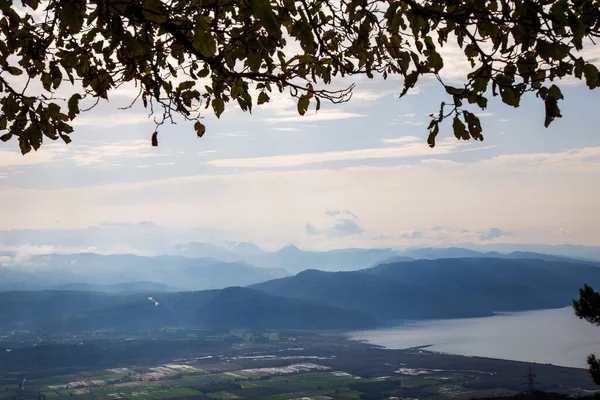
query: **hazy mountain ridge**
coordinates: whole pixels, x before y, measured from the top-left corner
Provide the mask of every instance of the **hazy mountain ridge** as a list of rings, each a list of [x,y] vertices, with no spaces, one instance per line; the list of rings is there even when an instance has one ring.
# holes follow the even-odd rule
[[[575,245],[571,244],[544,245],[542,244],[525,244],[503,243],[476,244],[470,243],[459,243],[455,246],[481,252],[485,252],[494,251],[503,253],[522,252],[533,253],[575,259],[600,262],[600,246]]]
[[[211,258],[190,258],[166,255],[153,257],[147,257],[128,254],[118,255],[102,255],[91,253],[79,253],[77,254],[56,254],[35,256],[20,264],[0,268],[0,290],[35,290],[59,288],[63,285],[74,284],[115,285],[141,281],[158,282],[178,290],[199,290],[223,288],[230,286],[243,286],[289,275],[284,269],[258,267],[242,262],[225,262]]]
[[[391,249],[357,249],[351,248],[326,251],[305,251],[292,244],[287,245],[274,252],[264,251],[254,244],[250,243],[231,243],[222,248],[204,243],[192,243],[174,248],[173,253],[184,257],[217,257],[220,253],[223,260],[241,260],[251,264],[269,268],[282,268],[292,272],[298,272],[311,268],[323,270],[354,270],[363,268],[393,256],[398,255],[396,251]]]
[[[113,294],[94,292],[66,291],[0,292],[0,302],[11,306],[0,309],[0,331],[23,329],[44,332],[77,332],[101,329],[117,329],[123,331],[155,330],[167,326],[187,326],[243,328],[329,329],[348,329],[372,327],[379,323],[375,318],[350,310],[346,310],[305,300],[278,297],[247,288],[232,287],[225,289],[193,292],[162,293],[151,296],[147,294]]]
[[[600,285],[600,269],[597,264],[531,259],[483,258],[459,258],[453,259],[417,260],[407,263],[383,264],[363,272],[387,279],[426,287],[444,296],[459,297],[470,304],[476,304],[492,311],[518,311],[569,306],[583,284]]]
[[[399,320],[475,317],[492,315],[494,311],[516,311],[567,306],[584,283],[600,287],[600,269],[594,264],[523,259],[474,257],[447,259],[403,261],[356,271],[333,272],[306,270],[294,276],[275,279],[246,288],[230,287],[226,289],[182,292],[108,293],[77,291],[0,292],[0,330],[25,329],[74,332],[97,329],[150,330],[166,326],[187,326],[308,329],[351,329],[393,324]]]
[[[600,285],[600,268],[595,265],[589,265],[576,262],[555,262],[530,259],[485,258],[457,258],[453,259],[420,260],[383,264],[364,270],[349,272],[339,272],[305,271],[293,277],[287,277],[250,286],[274,295],[283,295],[300,299],[313,298],[328,304],[364,312],[384,320],[399,319],[446,318],[484,316],[500,311],[517,311],[568,306],[583,284]]]
[[[383,321],[410,319],[426,319],[486,316],[493,315],[490,311],[471,304],[467,304],[459,299],[439,295],[425,287],[396,281],[360,271],[344,272],[326,272],[314,270],[307,270],[293,277],[282,278],[251,286],[255,289],[264,291],[273,295],[291,297],[301,299],[314,299],[326,304],[357,311],[374,316]]]
[[[86,289],[84,285],[106,285],[90,289],[110,292],[121,291],[109,286],[143,281],[158,282],[169,286],[169,290],[200,290],[224,288],[230,286],[245,286],[285,276],[308,269],[316,269],[328,271],[354,271],[384,263],[412,261],[416,259],[471,258],[535,259],[551,261],[574,262],[591,265],[599,265],[589,261],[524,251],[508,253],[488,252],[484,253],[459,247],[439,248],[414,248],[401,251],[389,249],[365,249],[351,248],[323,252],[305,251],[293,245],[288,245],[275,252],[265,252],[253,243],[229,242],[222,247],[201,243],[193,243],[177,248],[182,251],[193,250],[188,256],[197,256],[193,258],[180,255],[141,256],[130,254],[101,255],[93,253],[59,254],[39,255],[0,267],[0,290]],[[63,286],[75,284],[81,286],[77,287]],[[222,256],[223,260],[213,258]]]
[[[53,289],[57,290],[84,291],[91,291],[109,293],[127,293],[170,292],[177,291],[173,288],[161,283],[145,281],[140,281],[138,282],[128,282],[109,285],[105,285],[88,283],[80,283],[76,282],[59,285]]]
[[[584,257],[579,257],[575,254],[569,255],[556,255],[524,250],[511,251],[509,246],[503,252],[455,247],[438,248],[434,247],[418,247],[401,250],[395,249],[380,249],[356,248],[338,249],[326,251],[304,251],[291,243],[274,252],[264,251],[252,243],[244,243],[230,242],[223,247],[202,243],[190,243],[184,246],[179,246],[172,252],[185,257],[219,257],[223,260],[241,260],[254,265],[271,268],[282,268],[295,273],[308,269],[316,269],[326,271],[351,271],[365,268],[386,262],[409,261],[416,259],[465,258],[502,258],[519,259],[528,258],[552,261],[565,261],[594,262]],[[594,253],[594,247],[589,247],[588,252]],[[600,248],[598,248],[598,260],[600,260]],[[518,245],[512,247],[519,249]]]

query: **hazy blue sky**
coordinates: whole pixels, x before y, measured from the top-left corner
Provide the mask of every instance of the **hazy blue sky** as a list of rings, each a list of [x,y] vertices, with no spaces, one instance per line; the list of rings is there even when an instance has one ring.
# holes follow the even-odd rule
[[[321,112],[298,116],[295,103],[287,95],[273,96],[272,103],[256,108],[252,116],[231,106],[219,120],[208,114],[203,121],[208,129],[203,139],[197,139],[190,123],[161,127],[159,148],[149,146],[153,126],[142,109],[123,111],[116,109],[131,99],[131,92],[118,92],[106,103],[79,118],[71,145],[46,142],[39,152],[21,157],[14,141],[0,145],[0,230],[23,229],[71,229],[95,226],[124,226],[146,220],[169,232],[179,232],[178,240],[230,240],[253,241],[270,250],[290,242],[309,248],[411,246],[462,242],[567,243],[600,244],[600,138],[597,117],[600,91],[592,92],[578,82],[563,85],[566,100],[561,105],[564,116],[547,129],[543,127],[543,103],[531,95],[523,100],[521,108],[512,110],[495,99],[481,116],[486,140],[482,142],[457,142],[452,135],[449,122],[443,126],[436,149],[426,146],[428,113],[437,112],[440,101],[447,99],[437,83],[425,80],[408,96],[399,100],[400,80],[374,81],[358,80],[354,99],[343,105],[324,104]],[[448,79],[457,78],[463,71],[451,56],[447,62]]]

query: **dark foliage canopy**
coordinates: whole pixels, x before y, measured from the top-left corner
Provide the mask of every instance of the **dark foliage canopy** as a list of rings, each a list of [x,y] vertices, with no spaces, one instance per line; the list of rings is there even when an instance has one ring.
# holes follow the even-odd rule
[[[272,93],[286,91],[297,100],[298,113],[305,115],[312,103],[318,111],[322,99],[342,103],[351,97],[353,85],[341,90],[327,89],[335,77],[365,76],[382,80],[393,74],[404,77],[403,97],[423,76],[434,76],[444,86],[449,98],[430,117],[428,144],[433,147],[442,121],[450,117],[456,138],[483,140],[481,124],[472,108],[486,109],[489,95],[499,96],[504,104],[517,108],[524,93],[532,92],[544,103],[546,127],[561,114],[557,103],[564,98],[556,81],[567,76],[583,80],[591,90],[600,85],[597,67],[580,52],[593,44],[600,31],[600,2],[596,0],[418,0],[63,0],[0,0],[0,137],[4,142],[16,138],[23,154],[39,148],[45,138],[70,142],[71,121],[125,84],[133,84],[139,91],[132,104],[139,101],[154,115],[157,127],[179,115],[193,122],[198,137],[205,133],[201,112],[206,108],[219,117],[231,102],[245,111],[269,101]],[[440,48],[457,45],[470,64],[461,86],[451,86],[441,79],[444,61]],[[156,131],[151,140],[155,146],[158,141]]]
[[[573,305],[575,313],[578,317],[587,321],[595,325],[600,326],[600,293],[596,292],[592,287],[586,284],[579,292],[579,300],[574,300]],[[588,356],[587,362],[590,374],[596,384],[600,385],[600,360],[593,354]]]

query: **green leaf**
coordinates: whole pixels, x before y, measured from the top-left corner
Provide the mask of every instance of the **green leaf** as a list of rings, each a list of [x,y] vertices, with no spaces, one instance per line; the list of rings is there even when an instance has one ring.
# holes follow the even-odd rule
[[[458,139],[468,140],[470,137],[466,130],[466,128],[464,124],[460,119],[458,115],[456,115],[453,119],[453,125],[452,125],[455,137]]]
[[[34,10],[36,10],[39,4],[39,0],[22,0],[22,4],[31,8]]]
[[[446,91],[448,94],[453,95],[461,96],[465,93],[465,89],[463,88],[458,88],[450,86],[446,86]]]
[[[443,60],[441,56],[438,52],[434,51],[430,54],[430,55],[428,59],[429,63],[429,65],[435,72],[439,72],[443,67],[444,65]]]
[[[198,78],[203,78],[209,75],[210,72],[209,68],[205,67],[196,74]]]
[[[570,10],[567,15],[568,22],[570,27],[573,34],[573,41],[577,49],[580,50],[582,46],[581,45],[581,39],[585,34],[586,27],[584,23],[582,23],[580,19]]]
[[[206,129],[204,125],[199,121],[198,121],[194,124],[194,128],[197,134],[198,139],[199,138],[203,136],[205,132]]]
[[[178,86],[178,89],[181,91],[189,90],[195,86],[195,82],[193,81],[183,81],[185,82],[181,82]]]
[[[6,116],[2,115],[0,115],[0,130],[5,130],[7,127],[7,120]]]
[[[266,92],[262,91],[258,96],[257,103],[259,105],[269,102],[270,99]]]
[[[582,59],[584,58],[578,58],[574,63],[574,75],[577,79],[581,79],[583,75],[583,70],[585,66],[585,61]]]
[[[51,91],[52,87],[52,82],[53,80],[51,75],[45,72],[42,74],[40,79],[43,87],[44,87],[45,90],[50,91]]]
[[[478,56],[479,53],[476,46],[473,44],[471,43],[466,46],[465,45],[464,51],[465,55],[470,59],[472,59],[477,56]]]
[[[550,96],[557,99],[557,100],[561,99],[565,98],[564,97],[559,87],[555,85],[553,85],[549,88],[548,92],[548,96]]]
[[[473,90],[477,92],[482,92],[486,91],[489,82],[489,78],[485,77],[476,77],[473,83]]]
[[[273,11],[271,4],[269,0],[254,0],[250,3],[252,4],[253,12],[256,17],[260,22],[268,33],[278,39],[281,39],[281,23],[277,21],[277,19]]]
[[[11,133],[7,133],[1,136],[0,135],[0,139],[2,142],[6,142],[12,138],[13,134]]]
[[[432,148],[435,147],[435,139],[439,132],[439,122],[436,120],[432,120],[431,124],[430,125],[430,132],[427,141],[428,145]]]
[[[68,103],[68,116],[70,120],[74,119],[76,115],[80,113],[79,105],[79,101],[83,98],[82,97],[79,93],[75,93],[69,98]]]
[[[23,72],[22,70],[17,67],[11,66],[10,66],[6,68],[7,72],[14,76],[18,76],[22,74]]]
[[[58,14],[60,23],[65,30],[70,34],[75,34],[80,32],[83,26],[84,18],[84,11],[82,8],[82,2],[76,1],[62,2]]]
[[[64,134],[60,134],[60,138],[64,141],[64,143],[68,145],[69,144],[73,141],[72,140],[69,135]]]
[[[404,87],[399,97],[403,97],[410,89],[414,87],[418,79],[419,74],[418,71],[414,71],[406,75],[406,76],[404,80]]]
[[[487,98],[483,96],[480,95],[478,96],[476,101],[478,106],[482,109],[486,109],[487,107]]]
[[[500,94],[503,102],[508,105],[510,105],[514,107],[518,107],[520,102],[520,98],[515,90],[512,86],[503,86],[500,90]]]
[[[32,148],[31,144],[30,143],[26,138],[25,136],[19,136],[19,146],[22,154],[24,155],[30,152]]]
[[[224,100],[222,98],[218,97],[212,100],[212,107],[217,118],[219,118],[222,113],[224,112],[225,104]]]
[[[308,109],[310,100],[308,96],[306,95],[302,95],[299,99],[297,104],[297,108],[300,115],[304,115]]]
[[[585,64],[583,72],[585,77],[587,86],[591,89],[593,89],[597,87],[599,82],[598,81],[599,76],[597,67],[595,65],[588,63],[589,64]]]
[[[564,26],[569,24],[567,17],[568,9],[568,5],[567,1],[560,0],[555,2],[552,6],[550,10],[552,15],[557,24]]]
[[[216,43],[214,38],[211,33],[211,28],[207,21],[207,17],[200,15],[195,18],[194,33],[194,39],[193,44],[194,48],[198,50],[201,54],[207,57],[213,57],[216,52]]]
[[[562,117],[560,110],[558,106],[558,100],[563,99],[563,96],[560,90],[556,85],[552,85],[548,90],[546,94],[544,99],[545,107],[545,117],[544,126],[547,127],[554,121],[554,119]]]
[[[468,126],[469,133],[471,137],[477,140],[483,140],[482,133],[481,135],[482,130],[479,117],[472,113],[467,111],[463,111],[464,119]]]
[[[169,14],[163,10],[162,4],[160,0],[144,0],[143,5],[142,12],[143,16],[149,20],[158,24],[162,24],[168,21],[169,17]]]
[[[258,52],[251,52],[247,55],[246,64],[249,67],[252,72],[258,72],[260,69],[262,62],[262,58]]]

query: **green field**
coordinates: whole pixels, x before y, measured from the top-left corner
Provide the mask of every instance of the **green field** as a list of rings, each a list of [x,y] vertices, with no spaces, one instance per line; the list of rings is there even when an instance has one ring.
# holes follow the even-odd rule
[[[511,390],[490,387],[484,389],[480,387],[471,389],[461,386],[461,382],[466,382],[470,379],[466,375],[449,372],[443,376],[389,376],[366,378],[339,371],[316,371],[296,373],[279,373],[277,368],[262,370],[229,369],[222,372],[214,372],[198,373],[199,366],[194,366],[193,370],[179,367],[180,375],[162,375],[161,380],[150,379],[152,371],[161,370],[161,365],[155,367],[131,368],[135,376],[142,376],[142,381],[129,381],[115,382],[128,375],[121,373],[112,373],[106,370],[87,370],[77,374],[27,380],[28,393],[41,393],[47,399],[126,399],[130,400],[147,399],[193,399],[207,398],[225,400],[231,400],[241,398],[275,400],[310,399],[316,400],[335,399],[355,399],[381,395],[383,398],[390,397],[400,391],[431,400],[442,398],[468,399],[496,395],[510,395],[517,392]],[[11,399],[10,387],[5,385],[4,392],[0,391],[0,399]],[[477,386],[485,385],[484,381],[476,380]]]
[[[0,376],[0,400],[40,400],[44,399],[73,400],[103,399],[118,400],[159,399],[169,400],[242,399],[290,400],[294,399],[335,400],[396,398],[434,400],[451,398],[459,400],[515,394],[522,391],[522,377],[527,365],[513,361],[470,358],[409,350],[384,350],[329,334],[260,332],[241,330],[203,332],[168,328],[161,333],[181,335],[176,339],[161,342],[150,340],[141,344],[144,351],[130,352],[134,342],[113,341],[95,342],[109,350],[115,346],[130,354],[122,358],[126,361],[98,363],[83,361],[75,365],[58,363],[24,372],[7,369]],[[576,394],[590,380],[587,372],[538,364],[535,368],[542,389]],[[200,340],[183,339],[190,333],[203,336]],[[156,347],[168,355],[152,354]],[[66,354],[74,348],[64,345]],[[170,356],[183,349],[178,357]],[[132,353],[136,360],[130,359]]]
[[[258,380],[245,370],[231,370],[235,377],[224,373],[216,373],[200,375],[185,375],[179,379],[167,379],[159,381],[137,381],[97,386],[65,387],[65,376],[57,376],[55,380],[48,378],[28,381],[29,390],[41,392],[47,399],[132,399],[174,399],[205,395],[209,398],[227,400],[241,398],[261,398],[275,400],[302,398],[319,399],[331,398],[336,395],[346,398],[357,398],[359,393],[348,388],[353,382],[372,383],[382,382],[382,379],[364,379],[345,374],[341,375],[326,371],[310,372],[264,377]],[[107,374],[105,370],[86,371],[84,379],[81,375],[73,376],[71,382],[112,381],[124,375],[122,374]],[[63,385],[62,389],[50,390],[49,386]],[[9,398],[0,393],[0,398]],[[422,385],[427,381],[421,380]]]

